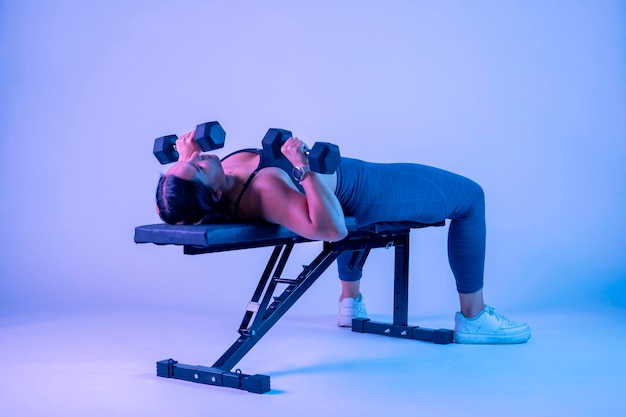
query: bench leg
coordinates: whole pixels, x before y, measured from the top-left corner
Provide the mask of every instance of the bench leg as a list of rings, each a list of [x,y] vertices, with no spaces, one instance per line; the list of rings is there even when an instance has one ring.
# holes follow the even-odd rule
[[[168,378],[172,378],[210,385],[226,387],[239,389],[254,393],[265,393],[270,391],[270,380],[269,376],[261,375],[246,375],[239,372],[229,372],[222,369],[213,367],[195,366],[180,364],[176,361],[172,359],[157,362],[157,376]]]
[[[374,322],[369,319],[353,319],[352,327],[352,331],[362,333],[369,333],[383,335],[391,337],[412,339],[431,342],[439,344],[448,344],[453,342],[453,331],[445,329],[430,329],[417,326],[408,326],[408,306],[409,262],[409,232],[396,235],[393,240],[394,250],[394,300],[393,323],[388,323]]]
[[[296,279],[288,279],[280,277],[291,253],[294,243],[289,243],[275,247],[257,287],[248,306],[239,330],[240,336],[222,356],[211,367],[180,364],[171,358],[157,362],[157,376],[179,379],[199,383],[240,389],[255,393],[264,393],[270,391],[270,377],[266,375],[246,375],[237,370],[231,373],[232,369],[306,291],[336,259],[341,250],[332,245],[326,245],[317,257],[308,265],[303,266],[303,270]],[[280,295],[273,296],[279,284],[287,285]]]
[[[332,248],[324,247],[320,254],[308,265],[303,266],[303,270],[297,278],[292,280],[279,277],[286,260],[291,251],[289,247],[283,254],[279,266],[266,289],[261,303],[251,302],[252,308],[256,310],[254,319],[248,327],[239,329],[241,335],[233,345],[222,356],[213,366],[224,369],[232,369],[243,357],[260,339],[288,310],[335,260],[340,252]],[[279,296],[273,297],[277,284],[286,284],[287,286]]]
[[[306,291],[336,259],[343,250],[362,251],[355,262],[364,263],[371,248],[395,247],[394,290],[394,304],[393,323],[380,323],[365,319],[353,319],[352,332],[368,333],[447,344],[452,342],[452,331],[444,329],[437,330],[407,325],[408,308],[409,246],[410,229],[384,234],[364,233],[349,237],[340,242],[324,242],[323,249],[315,259],[308,265],[303,266],[303,270],[296,279],[282,279],[281,275],[294,246],[294,242],[276,245],[245,313],[239,330],[240,336],[222,356],[210,367],[181,364],[171,358],[157,362],[157,376],[178,379],[211,385],[240,389],[255,393],[264,393],[270,391],[270,377],[265,375],[248,375],[232,369]],[[278,285],[287,285],[279,296],[274,296]]]

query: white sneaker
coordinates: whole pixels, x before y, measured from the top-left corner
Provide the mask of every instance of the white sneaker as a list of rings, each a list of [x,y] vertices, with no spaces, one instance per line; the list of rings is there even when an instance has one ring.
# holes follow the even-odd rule
[[[339,310],[338,319],[337,323],[339,327],[352,327],[352,318],[367,318],[367,312],[365,307],[361,293],[357,299],[349,297],[345,298],[339,302]]]
[[[483,311],[476,316],[470,319],[464,317],[461,313],[457,312],[455,318],[454,340],[456,343],[475,344],[506,344],[523,343],[529,340],[531,334],[529,326],[525,323],[520,323],[514,322],[501,315],[496,313],[492,307],[485,305]]]

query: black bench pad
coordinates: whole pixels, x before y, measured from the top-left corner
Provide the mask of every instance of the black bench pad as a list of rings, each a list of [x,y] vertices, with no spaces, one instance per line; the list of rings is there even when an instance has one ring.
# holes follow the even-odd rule
[[[300,242],[311,241],[302,237],[282,226],[268,223],[237,223],[194,225],[172,225],[162,223],[135,227],[134,243],[151,243],[159,245],[180,245],[206,249],[212,252],[257,247],[271,246],[289,241]],[[346,223],[349,233],[362,232],[378,234],[384,232],[396,231],[432,226],[443,226],[444,222],[433,224],[425,224],[413,222],[401,222],[379,223],[362,228],[357,228],[354,218],[346,217]]]

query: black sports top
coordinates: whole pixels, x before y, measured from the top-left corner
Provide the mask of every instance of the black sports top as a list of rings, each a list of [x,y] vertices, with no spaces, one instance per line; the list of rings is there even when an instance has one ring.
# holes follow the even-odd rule
[[[366,166],[373,165],[357,159],[341,157],[341,162],[338,167],[336,172],[337,184],[334,192],[338,199],[346,215],[352,215],[354,209],[359,205],[360,197],[366,190],[364,178],[366,171]],[[294,184],[300,192],[304,193],[304,189],[293,175],[293,166],[284,156],[276,159],[264,157],[262,149],[248,148],[236,151],[221,159],[222,161],[235,154],[244,152],[255,153],[259,155],[259,164],[246,181],[234,204],[233,216],[233,220],[237,220],[240,202],[244,194],[249,187],[255,175],[262,169],[268,167],[276,167],[280,168],[288,174]]]
[[[297,181],[293,175],[293,166],[287,159],[283,157],[275,159],[265,157],[262,149],[250,148],[235,151],[221,159],[222,161],[236,154],[244,152],[259,154],[259,163],[257,167],[250,175],[244,184],[243,187],[234,204],[233,219],[236,220],[238,216],[239,207],[242,197],[249,187],[256,174],[262,169],[268,167],[275,167],[280,168],[287,173],[298,190],[304,193],[304,190],[300,183]]]

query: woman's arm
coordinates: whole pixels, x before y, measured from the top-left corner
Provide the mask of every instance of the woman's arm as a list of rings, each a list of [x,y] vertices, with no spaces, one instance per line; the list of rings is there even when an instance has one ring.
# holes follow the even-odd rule
[[[280,224],[300,235],[307,238],[317,240],[335,241],[343,239],[347,234],[347,230],[342,208],[333,191],[324,182],[317,173],[311,172],[307,173],[301,182],[306,194],[304,195],[292,187],[286,178],[281,179],[275,171],[267,174],[266,180],[258,182],[262,216],[269,222]],[[308,165],[308,161],[303,149],[304,143],[296,138],[289,138],[280,150],[294,166]]]

